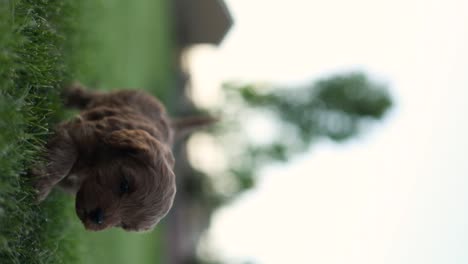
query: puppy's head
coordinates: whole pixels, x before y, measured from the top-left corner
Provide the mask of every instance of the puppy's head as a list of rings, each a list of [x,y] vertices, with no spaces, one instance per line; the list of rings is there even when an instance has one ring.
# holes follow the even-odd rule
[[[86,177],[77,194],[76,201],[76,211],[86,229],[97,231],[112,227],[120,227],[128,231],[139,231],[150,230],[166,215],[172,205],[176,191],[175,182],[175,176],[172,169],[174,161],[171,151],[168,146],[160,142],[145,131],[122,129],[113,132],[102,137],[102,145],[97,152],[95,162],[85,170]]]

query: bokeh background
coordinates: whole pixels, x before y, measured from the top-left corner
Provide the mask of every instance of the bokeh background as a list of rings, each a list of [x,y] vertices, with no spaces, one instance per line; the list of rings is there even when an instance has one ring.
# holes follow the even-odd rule
[[[76,240],[77,258],[62,263],[171,263],[179,264],[252,263],[409,263],[468,263],[468,216],[465,212],[468,166],[466,160],[468,125],[466,99],[468,95],[468,27],[468,2],[456,0],[376,0],[281,1],[245,0],[85,0],[74,4],[73,12],[65,14],[74,29],[66,34],[68,77],[95,89],[108,90],[122,88],[145,89],[162,100],[173,117],[211,114],[221,119],[215,126],[195,132],[175,145],[178,194],[172,211],[154,231],[142,234],[129,233],[116,229],[96,233],[84,231],[76,217],[70,217],[68,239]],[[50,201],[66,200],[63,210],[73,210],[73,199],[55,192]]]

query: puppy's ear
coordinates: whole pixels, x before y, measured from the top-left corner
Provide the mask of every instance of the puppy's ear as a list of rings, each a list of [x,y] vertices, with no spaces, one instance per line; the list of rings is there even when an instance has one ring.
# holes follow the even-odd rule
[[[108,145],[118,149],[129,150],[138,154],[143,154],[147,156],[152,158],[156,158],[162,154],[167,160],[169,164],[173,164],[174,162],[170,149],[155,138],[147,132],[143,130],[137,130],[123,129],[114,131],[102,139]]]
[[[137,153],[144,153],[148,154],[152,153],[156,149],[160,148],[161,143],[152,136],[147,132],[143,130],[135,130],[124,129],[120,130],[117,130],[105,136],[103,140],[106,144],[118,149],[130,150]]]

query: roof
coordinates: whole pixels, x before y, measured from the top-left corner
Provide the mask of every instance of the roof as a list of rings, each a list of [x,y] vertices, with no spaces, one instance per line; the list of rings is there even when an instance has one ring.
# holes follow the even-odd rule
[[[183,46],[195,44],[220,44],[223,39],[233,24],[233,20],[224,1],[220,0],[176,0],[175,3],[176,28],[179,42]]]

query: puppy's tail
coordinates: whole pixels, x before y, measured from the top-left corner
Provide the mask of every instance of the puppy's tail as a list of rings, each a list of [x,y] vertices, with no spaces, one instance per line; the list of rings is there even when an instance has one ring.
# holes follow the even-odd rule
[[[171,122],[171,126],[175,132],[174,139],[178,140],[189,134],[194,131],[211,125],[219,121],[219,118],[208,116],[196,116],[192,117],[172,119]]]

